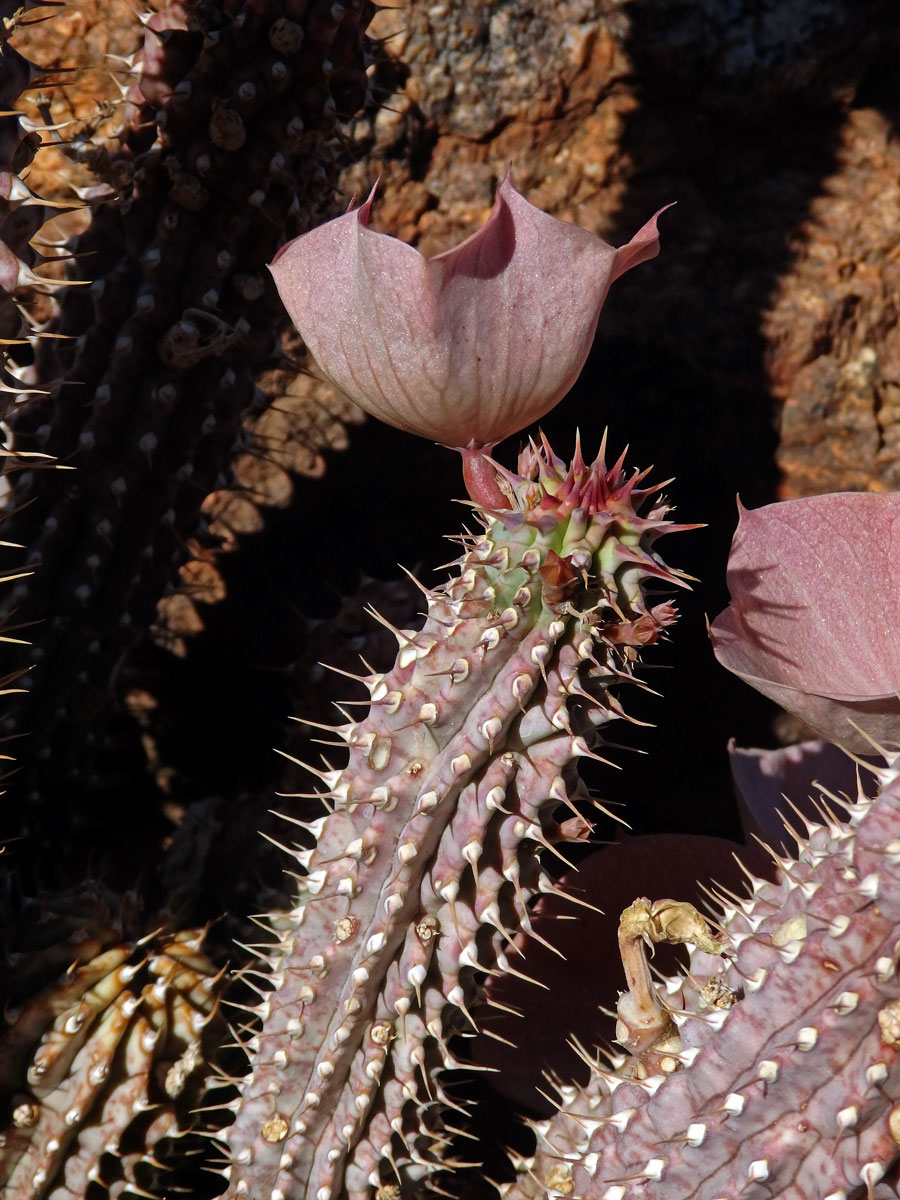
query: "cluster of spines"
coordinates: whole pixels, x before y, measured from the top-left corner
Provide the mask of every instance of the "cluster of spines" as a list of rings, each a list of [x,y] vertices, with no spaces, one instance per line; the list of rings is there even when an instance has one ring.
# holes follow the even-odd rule
[[[22,381],[22,369],[10,352],[15,346],[38,346],[42,328],[59,303],[52,297],[66,286],[62,282],[38,274],[34,269],[47,259],[32,244],[44,225],[61,206],[34,194],[23,177],[41,145],[40,126],[15,106],[43,81],[44,71],[19,53],[10,42],[18,29],[29,23],[28,13],[33,9],[49,7],[38,0],[6,0],[0,6],[0,198],[0,395],[0,416],[4,416],[8,408],[34,391]],[[37,298],[45,297],[44,310],[39,316],[33,312]],[[4,455],[12,460],[8,467],[16,461],[6,446]]]
[[[900,994],[897,929],[900,912],[900,773],[893,767],[882,771],[879,796],[850,803],[823,798],[821,826],[808,823],[803,833],[789,830],[801,846],[796,860],[777,856],[777,882],[753,878],[750,897],[718,896],[732,950],[722,958],[694,949],[687,974],[662,983],[659,996],[679,1032],[680,1048],[661,1071],[636,1079],[635,1064],[626,1054],[605,1062],[586,1054],[594,1072],[587,1088],[560,1088],[559,1114],[540,1126],[537,1158],[520,1164],[520,1178],[506,1190],[506,1197],[575,1196],[598,1200],[627,1200],[637,1196],[676,1200],[695,1195],[699,1178],[710,1200],[726,1197],[849,1200],[895,1195],[895,1185],[882,1181],[900,1157]],[[846,807],[847,821],[835,815]]]
[[[166,1193],[167,1160],[178,1162],[178,1146],[191,1122],[210,1044],[219,1038],[218,994],[221,975],[202,952],[203,931],[185,931],[173,936],[156,934],[136,942],[122,942],[120,920],[109,917],[111,902],[100,893],[65,897],[58,914],[48,899],[24,940],[41,947],[20,949],[6,963],[12,984],[0,1040],[0,1095],[9,1125],[0,1136],[0,1185],[11,1200],[83,1200],[86,1194],[157,1197]]]
[[[539,851],[584,836],[590,827],[575,801],[584,798],[573,764],[595,752],[599,726],[621,713],[608,688],[630,680],[635,647],[653,638],[610,635],[645,619],[659,631],[675,617],[670,604],[648,608],[644,587],[651,578],[683,583],[648,547],[652,538],[673,528],[661,504],[639,517],[647,496],[618,463],[609,471],[600,457],[575,489],[557,502],[547,456],[544,470],[519,479],[519,501],[469,540],[455,576],[443,587],[426,591],[429,615],[421,632],[394,630],[399,647],[395,668],[385,675],[363,676],[372,704],[364,722],[350,720],[332,730],[350,756],[345,769],[316,769],[329,811],[303,830],[316,844],[290,850],[303,870],[294,909],[270,920],[273,943],[252,948],[263,962],[251,972],[258,999],[245,1007],[250,1073],[238,1082],[234,1124],[224,1132],[231,1158],[229,1195],[280,1199],[306,1194],[327,1200],[342,1193],[359,1200],[376,1188],[446,1166],[451,1129],[439,1114],[452,1106],[439,1072],[460,1064],[449,1039],[474,1027],[479,980],[488,972],[517,972],[515,936],[531,929],[527,903],[536,892],[556,887],[540,870]],[[558,823],[555,813],[567,804],[573,815]]]
[[[264,267],[283,240],[304,229],[332,200],[337,110],[352,111],[366,98],[366,4],[225,1],[193,9],[174,3],[145,20],[145,47],[124,67],[133,75],[122,102],[133,118],[116,146],[92,149],[91,164],[108,177],[107,195],[93,197],[91,225],[71,248],[94,283],[68,292],[50,331],[63,337],[42,344],[30,377],[53,393],[17,416],[15,436],[22,449],[48,453],[75,471],[22,473],[16,481],[10,536],[27,546],[28,562],[42,569],[18,588],[11,603],[44,624],[29,696],[22,701],[9,731],[41,729],[42,764],[29,757],[30,785],[60,767],[69,782],[83,773],[103,734],[110,671],[148,630],[165,589],[178,586],[188,542],[202,531],[201,505],[209,492],[227,482],[230,458],[241,438],[241,415],[259,401],[256,379],[272,361],[283,313]]]

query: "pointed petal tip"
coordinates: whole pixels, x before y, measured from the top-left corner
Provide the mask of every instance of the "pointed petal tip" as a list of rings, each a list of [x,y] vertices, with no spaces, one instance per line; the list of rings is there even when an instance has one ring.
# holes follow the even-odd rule
[[[360,224],[367,227],[372,206],[381,182],[380,174],[376,179],[365,201],[355,210],[352,207],[348,208],[348,212],[355,211]]]

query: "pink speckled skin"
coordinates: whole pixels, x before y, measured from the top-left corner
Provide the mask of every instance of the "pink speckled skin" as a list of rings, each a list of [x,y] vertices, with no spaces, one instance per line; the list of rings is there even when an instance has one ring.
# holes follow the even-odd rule
[[[802,845],[797,860],[781,860],[777,882],[756,881],[748,900],[726,899],[726,924],[735,957],[723,959],[695,950],[687,979],[673,978],[664,991],[682,1039],[681,1066],[671,1074],[636,1081],[598,1066],[587,1090],[565,1089],[560,1113],[543,1126],[540,1152],[506,1196],[574,1195],[593,1200],[717,1200],[738,1196],[747,1200],[850,1200],[897,1195],[889,1175],[900,1154],[896,1105],[900,1099],[900,983],[897,973],[900,879],[900,772],[895,768],[881,772],[882,790],[873,802],[861,795],[845,825],[823,808],[823,823],[797,834]],[[710,1007],[702,998],[712,983],[733,990],[731,1008]]]
[[[440,1069],[456,1065],[447,1040],[468,1026],[480,971],[517,970],[509,945],[519,928],[529,929],[528,898],[555,885],[543,877],[536,853],[551,841],[582,838],[590,826],[572,803],[584,798],[571,764],[594,751],[598,728],[621,713],[608,688],[629,682],[638,644],[648,644],[676,615],[668,603],[648,610],[643,591],[647,578],[682,582],[649,548],[655,537],[677,528],[621,468],[577,461],[569,472],[548,451],[525,455],[515,505],[470,539],[452,580],[428,594],[428,619],[420,633],[397,632],[399,655],[389,674],[365,679],[373,702],[367,717],[334,730],[350,750],[346,768],[320,773],[332,811],[310,826],[316,847],[294,852],[309,874],[300,878],[296,907],[273,923],[278,932],[253,1012],[263,1023],[248,1045],[253,1057],[232,1126],[224,1132],[231,1158],[229,1197],[349,1197],[362,1200],[396,1173],[412,1180],[447,1161]],[[551,818],[562,803],[577,814],[563,827]]]

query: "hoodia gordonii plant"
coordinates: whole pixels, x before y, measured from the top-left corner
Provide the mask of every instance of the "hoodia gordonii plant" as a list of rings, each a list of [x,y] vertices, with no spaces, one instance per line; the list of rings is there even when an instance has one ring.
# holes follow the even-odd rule
[[[638,961],[619,1006],[619,1039],[636,1054],[605,1057],[584,1053],[594,1071],[586,1088],[559,1087],[560,1112],[538,1127],[538,1152],[504,1193],[505,1199],[578,1196],[590,1200],[872,1200],[898,1196],[896,1183],[885,1178],[900,1155],[900,981],[897,974],[900,887],[900,773],[896,763],[880,773],[881,793],[846,804],[829,795],[821,799],[821,823],[803,822],[790,832],[801,841],[797,859],[779,858],[776,882],[753,878],[749,897],[723,896],[723,933],[715,937],[697,912],[684,904],[640,902],[625,914],[620,932],[626,965]],[[640,939],[694,943],[687,974],[652,984]]]
[[[439,1120],[439,1103],[450,1106],[436,1072],[458,1064],[447,1042],[470,1023],[477,978],[485,972],[516,970],[512,941],[519,928],[529,929],[528,900],[555,885],[542,874],[536,853],[554,842],[583,839],[590,829],[576,801],[587,799],[573,769],[580,757],[595,756],[599,728],[623,712],[611,689],[630,681],[638,647],[652,643],[677,614],[671,604],[649,601],[646,585],[684,583],[652,550],[657,537],[676,529],[637,473],[627,477],[620,462],[608,469],[601,455],[587,467],[578,454],[569,470],[543,447],[523,453],[508,511],[484,517],[484,531],[467,539],[458,571],[448,583],[427,593],[428,619],[420,633],[397,631],[399,654],[393,671],[365,678],[372,699],[369,715],[334,729],[350,751],[344,770],[320,772],[330,812],[308,825],[316,847],[293,852],[308,873],[299,879],[295,909],[275,922],[277,945],[260,951],[267,961],[258,1002],[250,1011],[263,1025],[249,1040],[254,1063],[226,1138],[232,1158],[230,1195],[289,1197],[369,1196],[371,1189],[393,1180],[400,1163],[440,1164],[449,1137]],[[563,804],[571,810],[566,820],[554,819]]]
[[[522,452],[517,475],[499,470],[484,450],[546,410],[570,387],[585,357],[610,279],[658,250],[655,221],[620,251],[527,205],[506,180],[488,224],[459,248],[432,260],[367,228],[368,205],[290,244],[272,268],[289,310],[326,372],[361,402],[397,424],[463,449],[480,531],[462,538],[463,553],[449,582],[425,593],[428,612],[421,632],[397,630],[398,657],[389,673],[363,677],[372,701],[363,721],[347,720],[332,730],[349,755],[343,770],[318,770],[325,812],[303,828],[315,844],[290,851],[303,869],[293,909],[270,920],[276,942],[259,948],[258,1002],[247,1006],[250,1072],[240,1080],[233,1124],[222,1132],[230,1155],[228,1195],[270,1199],[349,1196],[355,1200],[453,1163],[451,1110],[462,1106],[443,1086],[441,1071],[460,1064],[450,1038],[473,1027],[477,984],[486,972],[516,971],[515,934],[532,930],[527,905],[534,894],[555,889],[536,857],[542,848],[588,835],[576,762],[597,753],[600,729],[624,711],[612,690],[632,681],[637,652],[676,619],[673,606],[652,593],[686,581],[654,551],[657,538],[676,529],[655,489],[601,454],[588,466],[578,450],[569,468],[543,442]]]
[[[559,1113],[539,1127],[539,1150],[505,1197],[576,1196],[592,1200],[764,1200],[882,1200],[899,1195],[896,1168],[900,1155],[900,940],[900,767],[896,697],[896,533],[900,525],[900,496],[852,494],[809,498],[742,512],[727,572],[733,602],[711,627],[715,651],[725,665],[802,716],[828,737],[873,753],[879,735],[886,747],[881,764],[870,768],[878,785],[874,799],[861,786],[851,799],[822,791],[814,820],[796,810],[784,827],[799,846],[795,857],[775,856],[775,881],[752,877],[748,897],[719,893],[724,919],[716,935],[694,909],[669,901],[638,900],[624,915],[618,931],[629,989],[619,998],[617,1037],[628,1053],[603,1060],[585,1053],[594,1070],[588,1088],[562,1087]],[[642,944],[661,941],[693,943],[688,972],[653,985]],[[863,596],[854,586],[860,577],[871,581]]]
[[[159,599],[178,583],[192,537],[204,538],[203,498],[226,483],[246,412],[265,401],[256,387],[263,373],[278,361],[277,336],[288,325],[264,266],[284,239],[309,227],[330,203],[339,164],[339,116],[350,117],[366,102],[369,7],[363,0],[212,0],[200,4],[168,0],[143,16],[144,43],[127,62],[116,62],[124,91],[118,139],[79,134],[71,150],[89,165],[99,183],[88,190],[91,224],[68,245],[76,278],[53,303],[26,379],[40,393],[10,416],[18,449],[53,456],[68,470],[21,472],[14,483],[5,537],[22,544],[32,575],[13,588],[8,603],[22,621],[44,621],[22,703],[3,719],[3,736],[30,735],[21,748],[19,827],[3,830],[46,844],[47,830],[89,830],[96,841],[111,823],[97,756],[114,743],[109,710],[121,700],[124,663],[155,618]],[[31,70],[6,47],[0,60],[0,89],[12,104],[3,68],[15,79]],[[7,257],[3,270],[21,288],[27,266]],[[21,667],[22,652],[0,648],[1,670]],[[79,806],[55,801],[87,780]],[[8,137],[22,135],[7,117]]]
[[[221,1036],[217,997],[220,974],[203,952],[204,931],[156,932],[136,940],[126,935],[128,901],[88,883],[76,891],[25,904],[18,920],[6,933],[0,976],[6,1004],[0,1029],[0,1186],[4,1200],[98,1200],[127,1196],[165,1196],[183,1190],[173,1169],[198,1154],[198,1146],[185,1133],[192,1123],[208,1050]]]

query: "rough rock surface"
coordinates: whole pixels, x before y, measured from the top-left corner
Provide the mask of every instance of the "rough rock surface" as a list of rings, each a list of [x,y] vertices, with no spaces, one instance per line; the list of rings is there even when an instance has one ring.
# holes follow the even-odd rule
[[[895,251],[900,240],[900,148],[889,116],[872,108],[852,109],[842,131],[838,170],[826,180],[822,195],[813,202],[790,273],[782,281],[766,319],[773,389],[782,404],[779,464],[785,476],[784,494],[799,495],[845,489],[895,490],[900,484],[900,265]]]

